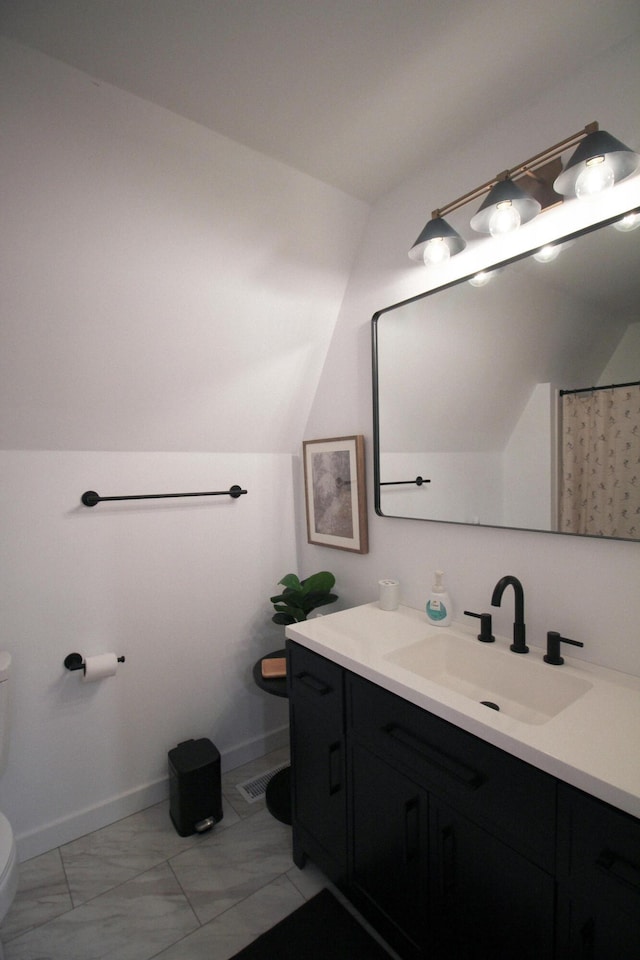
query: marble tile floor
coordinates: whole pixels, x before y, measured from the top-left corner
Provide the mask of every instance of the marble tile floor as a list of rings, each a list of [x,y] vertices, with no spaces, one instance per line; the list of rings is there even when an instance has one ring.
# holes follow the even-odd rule
[[[265,808],[264,798],[248,804],[235,786],[287,761],[287,750],[280,750],[222,776],[224,819],[209,833],[180,838],[170,821],[168,800],[21,864],[18,895],[0,930],[6,960],[194,960],[226,960],[330,883],[312,863],[298,871],[291,857],[291,829],[275,820]]]

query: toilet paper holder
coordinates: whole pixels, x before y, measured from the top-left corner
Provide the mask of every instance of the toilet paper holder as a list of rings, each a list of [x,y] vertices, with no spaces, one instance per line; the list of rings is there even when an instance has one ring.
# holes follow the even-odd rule
[[[83,656],[76,652],[71,653],[65,658],[64,663],[65,668],[71,671],[81,670],[85,670],[85,661]],[[125,663],[125,657],[121,656],[116,658],[118,663]]]

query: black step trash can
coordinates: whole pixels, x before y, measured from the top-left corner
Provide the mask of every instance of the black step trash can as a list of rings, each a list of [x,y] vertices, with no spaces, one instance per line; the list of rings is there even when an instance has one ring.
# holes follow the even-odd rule
[[[168,752],[170,788],[170,816],[176,830],[180,836],[187,836],[210,829],[223,818],[221,791],[221,771],[219,751],[208,738],[186,740]]]

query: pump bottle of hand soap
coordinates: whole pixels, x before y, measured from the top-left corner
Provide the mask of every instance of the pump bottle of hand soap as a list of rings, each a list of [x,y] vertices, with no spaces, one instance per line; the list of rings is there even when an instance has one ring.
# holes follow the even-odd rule
[[[428,618],[431,623],[437,626],[446,626],[450,624],[451,620],[451,603],[449,595],[442,582],[443,575],[443,571],[436,571],[432,591],[426,605],[426,613]]]

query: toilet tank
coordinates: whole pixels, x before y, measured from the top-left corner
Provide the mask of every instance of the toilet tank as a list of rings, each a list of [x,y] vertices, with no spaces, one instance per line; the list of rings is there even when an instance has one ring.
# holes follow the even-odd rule
[[[9,737],[9,676],[11,664],[11,657],[9,653],[4,651],[0,651],[0,776],[4,769],[4,764]]]

